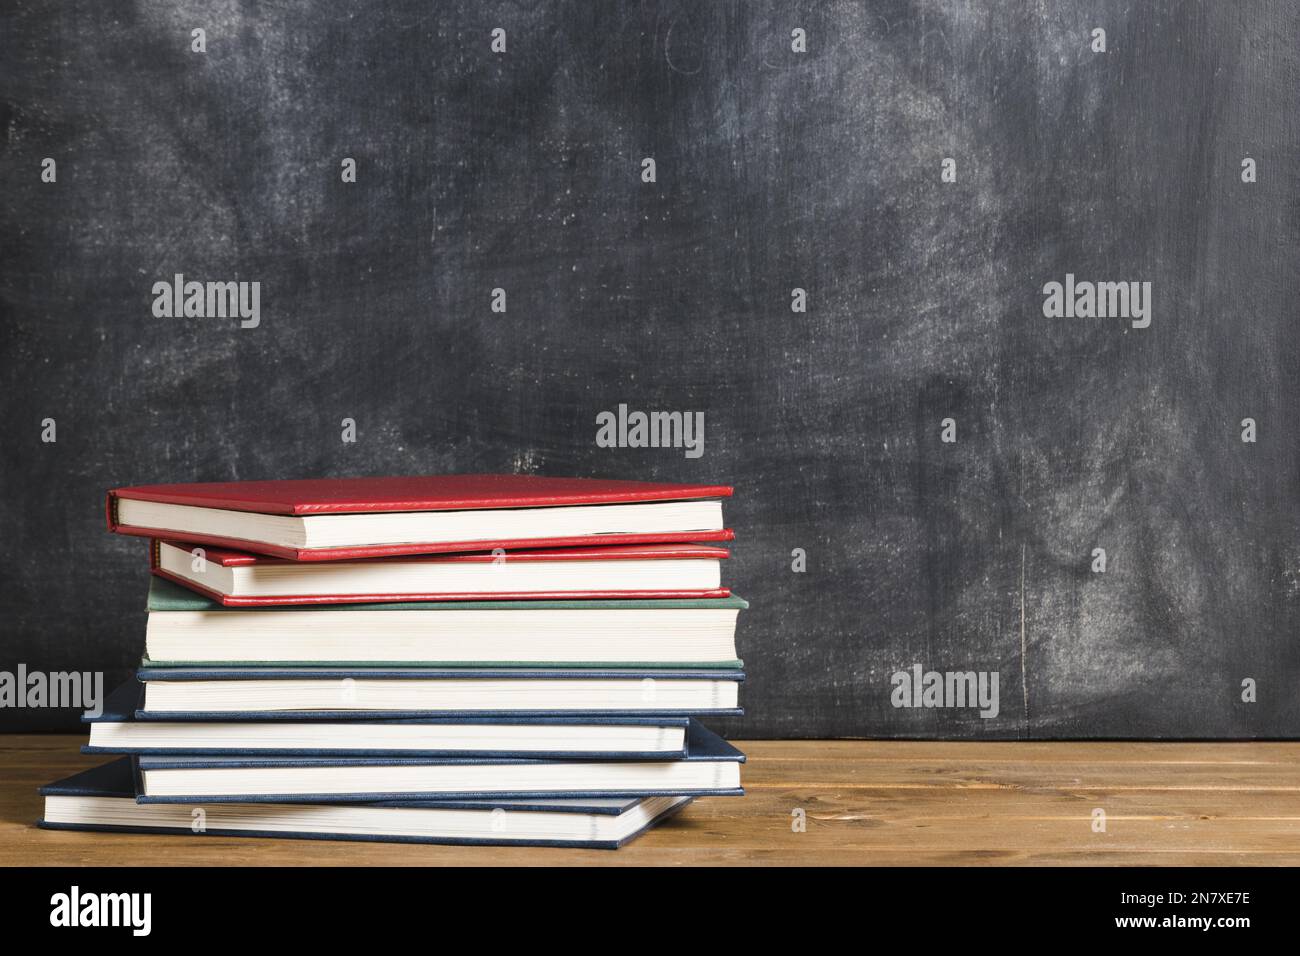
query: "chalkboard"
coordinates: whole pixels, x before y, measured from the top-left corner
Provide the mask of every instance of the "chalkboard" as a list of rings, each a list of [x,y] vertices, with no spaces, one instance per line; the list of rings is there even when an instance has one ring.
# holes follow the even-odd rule
[[[105,533],[101,497],[109,486],[162,481],[492,471],[735,483],[727,514],[739,534],[726,578],[753,604],[740,623],[747,714],[718,728],[737,737],[1264,737],[1300,735],[1299,299],[1300,295],[1300,8],[1290,2],[517,3],[404,1],[372,6],[274,3],[8,4],[0,16],[3,476],[0,670],[103,671],[109,684],[127,675],[143,649],[145,544]],[[620,408],[704,414],[703,451],[598,446],[597,416]],[[258,283],[258,314],[171,315],[157,283]],[[75,711],[4,707],[0,730],[76,729]],[[963,705],[951,674],[998,682],[997,708]]]

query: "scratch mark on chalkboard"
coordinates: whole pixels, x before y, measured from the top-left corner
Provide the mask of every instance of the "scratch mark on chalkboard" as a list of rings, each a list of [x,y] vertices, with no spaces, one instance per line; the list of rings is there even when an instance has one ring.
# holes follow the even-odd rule
[[[1027,734],[1029,727],[1029,716],[1027,682],[1027,644],[1025,598],[1025,581],[1026,545],[1022,543],[1022,552],[1020,590],[1020,658],[1022,681],[1022,699],[1025,729]]]
[[[673,72],[688,76],[697,75],[704,67],[704,56],[702,52],[698,63],[694,69],[688,69],[678,65],[674,62],[671,48],[672,44],[673,32],[676,27],[679,18],[674,18],[669,24],[665,33],[664,46],[664,54],[666,63]]]

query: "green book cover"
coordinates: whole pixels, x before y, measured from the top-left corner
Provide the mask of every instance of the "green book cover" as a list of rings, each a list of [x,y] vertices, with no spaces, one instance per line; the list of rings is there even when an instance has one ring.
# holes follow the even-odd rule
[[[736,595],[724,598],[667,599],[554,600],[460,601],[356,604],[270,605],[254,607],[226,607],[218,602],[166,579],[152,575],[147,607],[150,612],[180,611],[214,611],[241,613],[251,610],[262,611],[304,611],[327,612],[405,610],[544,610],[548,609],[585,610],[694,609],[740,610],[748,608],[748,602]]]
[[[748,608],[748,602],[735,595],[724,598],[677,599],[531,601],[462,601],[317,605],[283,605],[250,607],[229,607],[161,577],[152,575],[147,608],[151,612],[188,611],[242,613],[250,611],[280,611],[345,612],[351,610],[486,610],[699,608],[737,611]],[[658,660],[640,662],[566,661],[562,665],[545,661],[355,661],[244,661],[196,662],[180,660],[155,660],[145,657],[141,662],[144,667],[174,666],[227,668],[231,666],[264,667],[319,667],[323,669],[356,668],[426,667],[439,669],[528,668],[562,667],[566,669],[647,669],[736,670],[744,667],[741,659],[706,662],[673,662]]]

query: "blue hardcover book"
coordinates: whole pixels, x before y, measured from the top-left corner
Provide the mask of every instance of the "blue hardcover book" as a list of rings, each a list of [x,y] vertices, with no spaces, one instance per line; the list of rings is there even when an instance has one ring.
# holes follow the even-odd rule
[[[542,846],[615,849],[682,809],[692,798],[681,795],[590,800],[518,801],[394,801],[353,804],[233,804],[204,806],[137,803],[131,758],[123,758],[40,788],[45,800],[44,817],[36,824],[45,829],[229,837],[233,836],[432,844]]]
[[[138,715],[144,692],[144,686],[133,679],[110,693],[99,715],[82,717],[90,726],[90,740],[81,752],[113,754],[173,754],[330,756],[444,756],[465,755],[553,759],[570,758],[611,759],[679,759],[685,756],[689,717],[612,717],[602,716],[535,718],[512,716],[487,717],[473,714],[456,717],[366,720],[246,719],[257,715],[228,716],[218,721],[197,721],[192,719],[142,720]]]
[[[741,795],[739,766],[745,755],[694,721],[688,731],[687,753],[682,759],[638,761],[551,760],[467,757],[370,757],[172,756],[136,756],[138,800],[143,803],[335,803],[422,799],[541,799],[663,796]]]
[[[738,687],[745,677],[740,670],[538,669],[325,668],[321,667],[185,668],[144,667],[137,674],[146,685],[143,709],[137,715],[144,720],[202,720],[294,718],[335,719],[413,718],[510,715],[538,717],[587,716],[594,714],[647,716],[740,715]]]

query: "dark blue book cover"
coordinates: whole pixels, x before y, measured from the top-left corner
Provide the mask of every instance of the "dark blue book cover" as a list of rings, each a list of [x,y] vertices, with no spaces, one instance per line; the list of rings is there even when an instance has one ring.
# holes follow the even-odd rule
[[[557,732],[581,728],[643,729],[681,733],[682,745],[671,749],[639,750],[591,750],[539,749],[523,750],[484,746],[454,749],[379,747],[294,747],[201,745],[198,738],[185,746],[147,746],[118,742],[109,746],[86,744],[80,750],[89,754],[181,754],[242,755],[259,754],[301,756],[482,756],[551,759],[575,758],[635,760],[684,758],[690,717],[655,717],[590,715],[582,717],[491,716],[464,714],[412,719],[387,718],[345,722],[352,727],[373,725],[377,732],[390,727],[419,726],[436,728],[441,725],[456,726],[553,728]],[[241,725],[247,726],[274,715],[253,713],[223,714],[213,720],[199,721],[192,716],[162,715],[150,721],[142,717],[140,711],[144,690],[142,683],[132,679],[109,694],[98,716],[83,715],[83,722],[98,725],[141,725],[142,730],[168,723],[209,727],[214,723],[228,726],[231,736],[238,738]],[[273,723],[281,726],[334,724],[338,721],[302,717],[286,718],[276,715]]]
[[[139,803],[344,803],[423,799],[510,799],[601,798],[672,795],[709,796],[742,796],[737,766],[745,760],[744,754],[694,720],[688,730],[687,756],[675,761],[613,761],[510,759],[471,757],[275,757],[260,755],[224,756],[193,755],[132,757],[136,771],[136,790]],[[360,781],[355,789],[339,782],[351,770],[362,768],[419,768],[423,767],[447,769],[438,779],[456,780],[455,769],[468,767],[468,776],[478,779],[477,769],[500,770],[503,783],[488,789],[366,789]],[[316,775],[335,784],[329,792],[220,792],[219,780],[229,780],[229,771],[269,771],[272,779],[284,778],[273,772],[288,769],[334,772]],[[625,780],[643,770],[649,779],[670,772],[691,776],[687,787],[676,777],[672,787],[644,785],[629,786],[573,783],[544,788],[528,785],[535,772],[556,773],[570,771],[566,779]],[[168,771],[199,772],[198,779],[176,791],[167,786],[151,786],[152,779],[167,779]],[[212,792],[195,792],[193,786],[205,787],[202,771],[213,771]],[[367,780],[370,776],[362,772],[351,779]],[[719,765],[707,770],[690,765]]]
[[[169,685],[186,682],[257,681],[285,680],[334,682],[385,681],[554,681],[592,680],[674,683],[695,681],[710,682],[715,686],[743,683],[745,676],[741,670],[582,669],[468,668],[443,669],[427,668],[225,667],[141,667],[136,674],[143,683],[158,682]],[[157,710],[147,705],[136,713],[140,720],[177,720],[290,719],[371,720],[383,718],[413,719],[474,716],[487,717],[510,716],[537,718],[604,716],[670,717],[699,715],[736,716],[744,714],[740,706],[724,705],[683,709],[658,706],[647,700],[647,705],[610,708],[567,709],[425,710],[255,710],[237,711],[186,709]]]
[[[77,821],[40,819],[36,826],[53,830],[137,833],[223,837],[246,837],[457,845],[500,845],[615,849],[680,811],[692,801],[688,798],[665,800],[642,797],[596,800],[454,800],[378,801],[355,806],[393,811],[393,821],[400,824],[402,811],[415,809],[482,812],[484,836],[445,835],[429,836],[327,830],[275,829],[275,818],[289,807],[279,805],[268,806],[267,829],[249,828],[247,818],[259,809],[256,805],[208,809],[206,825],[196,829],[192,810],[161,822],[156,811],[169,809],[164,806],[142,806],[136,802],[134,772],[130,758],[123,758],[39,788],[44,797],[88,798],[114,801],[114,821],[128,820],[134,814],[140,822],[97,823],[85,818]],[[590,818],[593,830],[601,819],[612,820],[628,816],[630,832],[615,839],[570,839],[508,838],[504,835],[514,814],[562,814]],[[244,823],[240,827],[222,826],[224,812],[232,812]],[[298,808],[308,812],[325,808],[315,805]]]

